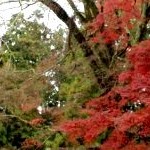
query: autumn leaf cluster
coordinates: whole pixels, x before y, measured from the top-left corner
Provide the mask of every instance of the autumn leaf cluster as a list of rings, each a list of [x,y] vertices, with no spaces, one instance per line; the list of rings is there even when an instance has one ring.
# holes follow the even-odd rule
[[[118,82],[117,86],[113,87],[110,92],[100,97],[93,99],[89,100],[89,102],[85,104],[85,108],[81,108],[87,113],[87,118],[83,119],[78,119],[64,123],[60,128],[61,131],[66,132],[70,140],[71,141],[76,143],[85,145],[88,147],[98,147],[102,150],[124,150],[130,149],[131,150],[149,150],[150,134],[150,113],[149,115],[150,107],[150,40],[141,40],[141,26],[145,18],[144,19],[143,11],[144,11],[143,7],[149,3],[141,0],[137,1],[130,0],[126,1],[118,0],[113,1],[109,0],[107,1],[99,1],[98,5],[99,9],[99,14],[90,26],[90,29],[94,36],[92,39],[94,43],[100,43],[111,44],[117,50],[126,49],[126,57],[128,61],[128,69],[122,72],[118,77]],[[99,143],[98,146],[94,143]]]

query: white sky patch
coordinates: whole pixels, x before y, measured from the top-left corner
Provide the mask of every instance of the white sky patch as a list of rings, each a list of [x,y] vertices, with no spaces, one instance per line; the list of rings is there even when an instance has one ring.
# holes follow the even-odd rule
[[[50,34],[47,34],[46,37],[48,39],[50,39]]]
[[[42,106],[38,106],[37,109],[38,113],[41,114],[43,113],[43,107]]]
[[[0,0],[0,31],[1,29],[0,36],[1,36],[5,33],[7,29],[7,25],[9,21],[10,20],[12,15],[18,13],[24,13],[25,17],[26,18],[27,18],[36,10],[41,10],[41,11],[44,15],[45,16],[41,19],[40,19],[39,23],[43,23],[43,21],[45,25],[52,30],[56,30],[60,28],[66,28],[66,26],[52,11],[45,6],[40,3],[39,3],[32,5],[31,5],[27,8],[23,10],[21,8],[19,3],[18,2],[14,3],[16,2],[2,4],[3,2],[7,2],[9,0]],[[73,16],[73,12],[67,1],[68,0],[55,0],[65,9],[69,16]],[[76,0],[75,3],[80,11],[82,11],[84,10],[83,5],[79,0]],[[26,7],[25,6],[23,2],[22,8]],[[34,2],[29,2],[32,3]]]
[[[56,81],[55,82],[54,80],[50,82],[52,83],[50,84],[55,85]]]
[[[55,48],[54,44],[53,46],[52,44],[50,48],[52,49],[50,50],[52,50],[56,49]]]
[[[56,85],[55,87],[55,90],[58,91],[59,91],[59,89]]]

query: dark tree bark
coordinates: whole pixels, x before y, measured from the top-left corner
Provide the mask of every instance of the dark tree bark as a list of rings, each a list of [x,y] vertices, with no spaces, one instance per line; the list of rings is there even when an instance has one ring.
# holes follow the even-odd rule
[[[147,32],[148,34],[149,30],[147,27],[147,26],[150,21],[150,2],[148,3],[149,2],[145,3],[145,6],[143,11],[143,13],[144,11],[143,16],[145,19],[141,25],[140,36],[139,37],[139,41],[145,40],[144,39]]]
[[[82,0],[84,7],[86,19],[89,21],[93,19],[97,16],[98,12],[98,10],[95,4],[94,0]]]
[[[86,41],[86,39],[80,31],[72,18],[68,16],[68,15],[64,9],[57,3],[51,0],[47,1],[49,0],[40,0],[40,2],[41,2],[45,5],[55,13],[59,19],[60,19],[67,25],[69,29],[72,33],[72,34],[81,47],[83,51],[84,55],[88,60],[92,69],[93,69],[93,71],[98,83],[101,84],[102,78],[100,74],[100,65],[99,60],[94,54],[92,50]]]
[[[79,18],[80,22],[84,24],[85,23],[89,20],[86,19],[86,16],[81,13],[77,8],[74,3],[73,0],[67,0],[72,9],[73,9],[75,16]]]
[[[74,0],[67,0],[69,4],[73,10],[75,15],[76,15],[76,18],[77,16],[82,24],[83,22],[83,24],[88,22],[92,20],[97,16],[98,12],[98,10],[96,6],[94,1],[92,0],[82,0],[83,5],[84,7],[84,11],[85,9],[84,13],[82,13],[78,10],[73,1]]]

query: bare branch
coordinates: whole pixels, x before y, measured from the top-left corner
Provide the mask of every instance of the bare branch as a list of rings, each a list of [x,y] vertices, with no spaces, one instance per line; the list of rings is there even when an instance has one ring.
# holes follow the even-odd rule
[[[11,115],[3,114],[4,115],[0,115],[0,116],[5,117],[16,118],[22,122],[27,123],[25,124],[29,124],[29,122],[28,121],[23,119],[20,117],[15,115]]]
[[[38,0],[32,3],[25,3],[23,4],[21,0],[16,0],[14,1],[8,1],[0,3],[0,5],[4,4],[13,3],[18,3],[19,5],[15,7],[11,7],[6,9],[0,10],[1,11],[7,11],[8,10],[21,8],[21,10],[23,10],[37,3],[38,1]]]
[[[77,8],[74,3],[73,0],[67,0],[69,4],[72,8],[75,14],[79,19],[81,23],[85,23],[86,21],[86,19]]]
[[[55,2],[52,0],[38,0],[41,2],[45,5],[56,14],[58,18],[62,20],[68,27],[74,37],[79,44],[82,49],[83,52],[85,57],[89,60],[91,68],[93,69],[93,71],[98,83],[101,85],[101,75],[99,73],[100,70],[97,69],[101,68],[101,64],[99,60],[94,54],[91,48],[86,40],[86,39],[82,33],[78,28],[74,20],[70,17],[68,15],[64,9],[56,2]]]
[[[23,10],[39,2],[37,1],[34,2],[26,5],[27,6],[21,9]]]
[[[18,0],[7,0],[9,1],[1,2],[0,5],[4,4],[13,3],[19,2],[18,1]]]

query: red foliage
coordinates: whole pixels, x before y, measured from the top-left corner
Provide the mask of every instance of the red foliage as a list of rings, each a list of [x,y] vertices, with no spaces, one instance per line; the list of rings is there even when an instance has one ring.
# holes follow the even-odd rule
[[[40,125],[45,122],[45,119],[41,118],[35,118],[29,122],[30,124],[36,126]]]
[[[148,148],[147,144],[143,143],[137,145],[135,142],[136,141],[132,141],[130,142],[123,148],[121,149],[124,150],[149,150],[149,146]]]
[[[101,150],[144,150],[148,150],[150,145],[150,78],[150,40],[146,40],[134,46],[127,49],[126,55],[131,65],[130,69],[120,74],[118,79],[119,85],[118,87],[112,89],[108,94],[101,97],[90,100],[86,105],[86,111],[83,111],[88,113],[88,118],[84,119],[79,119],[67,122],[63,124],[60,128],[60,130],[66,132],[70,138],[71,141],[78,141],[84,143],[93,143],[104,133],[108,134],[102,142],[100,146]],[[102,0],[98,0],[99,15],[98,15],[90,26],[91,31],[94,36],[92,41],[96,43],[103,42],[107,44],[112,44],[112,46],[115,42],[119,42],[116,44],[121,44],[121,48],[125,47],[130,39],[128,35],[131,30],[142,21],[142,13],[141,6],[146,0]]]
[[[97,7],[98,5],[99,12],[98,16],[94,19],[93,23],[92,23],[89,25],[92,33],[96,34],[93,39],[90,39],[93,41],[97,43],[102,42],[109,44],[111,43],[111,44],[115,42],[115,41],[119,41],[122,45],[123,46],[129,40],[130,40],[128,36],[128,31],[132,29],[141,22],[143,18],[142,17],[141,7],[144,2],[144,0],[137,0],[139,1],[131,0],[125,0],[127,1],[121,0],[98,0],[97,3]]]
[[[150,78],[150,40],[146,40],[131,48],[129,50],[127,53],[127,57],[131,63],[131,68],[127,71],[120,74],[119,79],[120,86],[113,89],[106,95],[102,97],[91,100],[86,104],[86,108],[89,112],[89,116],[87,119],[83,119],[71,121],[63,124],[60,129],[63,131],[67,132],[72,141],[82,139],[82,142],[87,143],[91,143],[95,141],[101,134],[109,130],[110,132],[105,140],[100,147],[101,150],[110,150],[110,146],[112,150],[148,150],[150,140]]]
[[[150,67],[150,63],[147,62],[150,62],[150,44],[149,40],[147,40],[145,41],[140,43],[140,45],[134,47],[129,51],[128,52],[128,58],[134,66],[134,69],[137,71],[135,72],[139,74],[143,74],[146,75],[144,74],[149,73]],[[144,76],[143,77],[144,79]]]
[[[84,120],[81,120],[83,119],[68,122],[65,124],[61,126],[61,130],[65,131],[65,132],[69,133],[70,137],[68,138],[71,139],[73,142],[75,139],[82,138],[87,142],[90,142],[94,140],[100,133],[104,132],[107,128],[108,127],[110,126],[111,128],[112,121],[111,121],[104,115],[97,113],[92,117]]]
[[[23,150],[33,150],[34,149],[39,150],[43,148],[43,144],[41,142],[34,139],[30,139],[32,138],[28,139],[27,139],[22,143],[21,148]]]
[[[101,33],[103,34],[101,34],[104,39],[104,42],[109,44],[110,43],[111,43],[119,38],[119,34],[116,32],[115,31],[115,30],[110,29],[106,29]]]
[[[109,150],[111,146],[111,150],[115,150],[120,149],[120,148],[125,146],[129,141],[129,138],[124,134],[126,133],[122,132],[115,130],[108,139],[105,143],[105,145],[104,143],[101,147],[101,149],[105,150]]]

